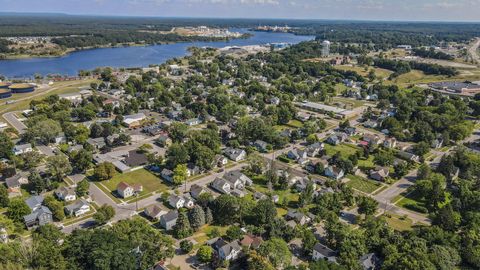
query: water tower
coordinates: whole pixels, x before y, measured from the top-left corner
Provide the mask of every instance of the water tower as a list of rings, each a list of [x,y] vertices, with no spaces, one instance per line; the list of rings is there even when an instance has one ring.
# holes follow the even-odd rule
[[[330,45],[331,45],[330,41],[326,40],[325,39],[322,43],[322,57],[328,57],[330,53]]]

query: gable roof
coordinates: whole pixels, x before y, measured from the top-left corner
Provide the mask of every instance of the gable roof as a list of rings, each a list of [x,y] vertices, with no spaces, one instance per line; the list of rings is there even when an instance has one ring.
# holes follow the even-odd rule
[[[123,182],[118,183],[117,187],[117,191],[124,191],[128,188],[130,188],[132,187],[128,184],[122,181]]]
[[[336,252],[324,245],[319,243],[317,243],[314,247],[313,249],[317,252],[324,256],[325,257],[334,257],[336,256]]]

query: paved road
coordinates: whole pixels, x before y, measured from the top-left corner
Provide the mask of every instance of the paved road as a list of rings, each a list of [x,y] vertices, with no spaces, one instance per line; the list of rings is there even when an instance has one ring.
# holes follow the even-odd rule
[[[469,54],[470,54],[472,58],[475,62],[480,64],[480,54],[479,50],[480,44],[480,38],[477,38],[476,42],[469,48]]]
[[[13,127],[21,134],[25,133],[27,126],[20,121],[15,113],[16,112],[10,112],[3,114],[3,118]]]

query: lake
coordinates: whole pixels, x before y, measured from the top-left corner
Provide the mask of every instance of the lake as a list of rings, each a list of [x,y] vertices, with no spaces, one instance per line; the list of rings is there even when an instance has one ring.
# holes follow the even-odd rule
[[[288,33],[256,32],[241,29],[232,29],[232,31],[246,32],[254,35],[247,39],[237,39],[228,41],[214,42],[190,42],[160,45],[107,48],[102,48],[77,51],[62,57],[48,58],[35,58],[8,60],[0,60],[0,74],[10,78],[19,77],[30,77],[37,73],[44,75],[50,74],[77,75],[79,70],[91,70],[97,67],[103,67],[108,66],[117,68],[122,67],[144,67],[154,64],[161,64],[172,58],[181,57],[188,55],[187,49],[193,46],[202,47],[206,46],[218,48],[229,46],[261,45],[271,43],[288,43],[295,44],[314,39],[314,36],[299,36]]]

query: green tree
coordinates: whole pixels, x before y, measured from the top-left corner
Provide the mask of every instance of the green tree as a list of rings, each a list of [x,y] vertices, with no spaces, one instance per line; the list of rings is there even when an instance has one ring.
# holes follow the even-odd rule
[[[112,163],[108,162],[104,162],[100,164],[94,169],[94,178],[100,181],[104,180],[108,180],[112,178],[116,174],[116,170],[114,165]]]
[[[191,226],[186,213],[184,212],[180,212],[178,216],[177,222],[173,228],[173,232],[176,239],[182,239],[192,235],[193,234],[193,230]]]
[[[262,243],[258,249],[258,253],[264,257],[268,258],[269,260],[275,267],[280,268],[288,266],[290,263],[292,255],[289,249],[287,243],[283,239],[277,238],[271,238],[271,239]]]
[[[0,207],[7,207],[9,203],[9,199],[8,192],[7,188],[3,185],[0,185]]]
[[[77,184],[76,190],[76,194],[78,197],[82,197],[86,195],[88,195],[89,191],[89,183],[87,179],[85,179],[81,181]]]
[[[186,240],[182,240],[180,243],[180,247],[183,252],[187,254],[193,250],[193,243],[190,241]]]
[[[363,196],[361,197],[360,197],[358,205],[358,213],[367,215],[368,216],[373,215],[376,211],[378,206],[378,202],[374,199],[370,197],[367,197]]]
[[[81,150],[73,152],[71,156],[71,161],[73,165],[74,169],[80,172],[83,172],[89,168],[92,164],[93,157],[91,152],[88,151],[84,149],[81,149]]]
[[[44,202],[45,206],[47,206],[52,212],[53,217],[58,221],[62,221],[65,217],[65,215],[63,205],[60,201],[58,201],[52,196],[47,196],[46,198],[45,196]]]
[[[11,219],[16,222],[23,222],[23,217],[31,213],[31,209],[29,207],[25,202],[25,201],[20,198],[14,198],[10,200],[10,201],[7,212],[7,216]]]
[[[259,226],[269,224],[277,215],[277,210],[275,205],[271,199],[270,198],[266,198],[266,199],[259,200],[256,205],[255,210],[252,214],[253,214],[252,220]]]
[[[68,160],[65,156],[61,155],[55,155],[57,156],[52,156],[47,158],[47,169],[50,174],[59,182],[63,181],[63,177],[67,174],[71,173],[72,172],[72,168],[69,161]]]
[[[205,212],[201,206],[200,205],[196,205],[189,211],[188,215],[189,219],[191,225],[194,230],[197,230],[202,226],[206,224],[205,219]]]
[[[203,245],[205,246],[201,246],[198,250],[196,256],[199,261],[205,263],[211,262],[213,258],[213,249],[209,246]]]
[[[0,132],[0,158],[8,158],[13,154],[12,151],[14,145],[10,138],[5,132],[1,131]]]
[[[167,166],[170,168],[175,168],[177,165],[182,164],[186,164],[190,159],[189,154],[187,150],[184,145],[175,143],[168,148],[166,155],[167,157]]]
[[[274,266],[269,262],[267,258],[264,257],[259,255],[255,250],[251,250],[248,254],[247,261],[248,270],[275,270]]]
[[[173,182],[176,185],[180,185],[184,183],[186,181],[188,176],[187,175],[188,169],[186,164],[179,164],[175,167],[174,171]]]
[[[243,232],[239,226],[231,226],[227,229],[226,234],[226,238],[231,241],[235,240],[239,240],[243,238],[244,233]]]
[[[106,223],[110,220],[115,216],[115,210],[112,206],[104,204],[104,205],[101,206],[93,216],[93,218],[97,224],[102,225]]]

